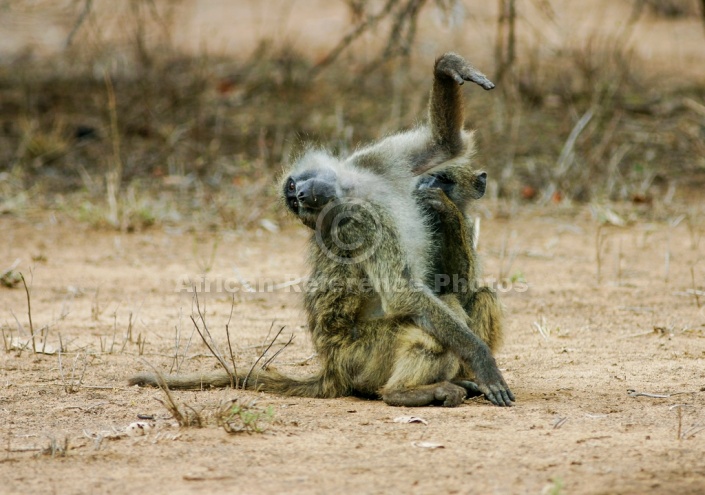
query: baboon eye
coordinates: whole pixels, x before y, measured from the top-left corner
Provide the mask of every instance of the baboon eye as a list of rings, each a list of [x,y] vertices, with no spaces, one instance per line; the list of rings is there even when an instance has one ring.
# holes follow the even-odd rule
[[[295,187],[295,185],[294,181],[290,179],[287,186],[289,191],[294,191]]]

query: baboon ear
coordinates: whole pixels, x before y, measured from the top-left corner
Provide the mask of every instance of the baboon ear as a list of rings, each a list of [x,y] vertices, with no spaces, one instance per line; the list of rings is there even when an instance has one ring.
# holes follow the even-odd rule
[[[476,176],[474,181],[474,185],[472,195],[473,199],[479,199],[484,196],[486,189],[486,183],[487,175],[484,171]]]

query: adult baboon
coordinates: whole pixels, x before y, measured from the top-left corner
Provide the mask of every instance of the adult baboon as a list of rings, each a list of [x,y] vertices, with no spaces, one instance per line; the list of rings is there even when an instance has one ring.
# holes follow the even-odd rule
[[[247,384],[237,384],[285,395],[312,397],[336,397],[348,395],[380,396],[389,405],[420,406],[436,403],[457,407],[468,394],[481,393],[495,405],[510,406],[515,398],[503,379],[489,347],[494,341],[492,335],[477,335],[467,325],[475,320],[476,295],[436,294],[430,285],[440,257],[449,256],[439,269],[475,276],[474,248],[461,212],[466,201],[484,194],[484,174],[477,174],[469,167],[473,150],[472,135],[463,130],[462,96],[458,85],[470,80],[490,90],[494,84],[459,56],[448,52],[436,61],[429,108],[429,125],[388,137],[343,159],[336,158],[324,150],[309,149],[294,164],[282,183],[282,197],[288,209],[312,230],[309,261],[312,271],[304,297],[309,332],[321,363],[319,372],[307,378],[290,378],[270,369],[257,371]],[[167,385],[174,388],[197,388],[204,385],[229,386],[231,378],[224,372],[166,378]],[[148,373],[131,378],[130,383],[158,385],[158,378]],[[445,241],[454,242],[461,247],[437,247]]]

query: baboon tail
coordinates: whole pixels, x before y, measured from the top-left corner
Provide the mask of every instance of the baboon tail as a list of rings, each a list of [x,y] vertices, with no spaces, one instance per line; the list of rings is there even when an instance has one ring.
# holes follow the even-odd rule
[[[245,384],[245,377],[241,377],[239,381],[239,386],[244,388],[264,391],[287,396],[318,398],[330,398],[345,395],[345,391],[341,390],[337,383],[327,380],[321,372],[307,377],[290,377],[282,374],[272,368],[252,373]]]
[[[320,398],[341,397],[345,393],[328,380],[321,374],[317,374],[307,377],[297,378],[284,375],[272,369],[252,371],[250,376],[235,376],[235,383],[236,387],[267,392],[289,396]],[[161,377],[153,373],[143,373],[132,376],[128,381],[129,385],[160,387],[162,379],[169,389],[194,390],[209,388],[223,388],[232,386],[233,382],[230,375],[224,371],[217,371],[209,373],[197,373],[182,375],[170,375]]]
[[[219,372],[203,373],[196,373],[181,375],[165,375],[163,376],[148,372],[135,375],[129,378],[128,384],[133,385],[159,387],[165,384],[170,389],[178,389],[187,390],[192,389],[219,388],[223,388],[231,385],[231,376],[224,371]]]

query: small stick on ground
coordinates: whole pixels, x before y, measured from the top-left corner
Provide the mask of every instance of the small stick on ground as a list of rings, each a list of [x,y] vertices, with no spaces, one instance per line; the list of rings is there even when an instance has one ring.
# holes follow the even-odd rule
[[[674,394],[656,394],[643,392],[639,392],[633,389],[628,389],[627,392],[630,397],[637,397],[660,398],[668,398],[672,396]]]
[[[171,366],[169,371],[170,375],[174,370],[174,366],[178,365],[179,350],[180,342],[180,329],[179,325],[175,325],[175,344],[174,354]]]
[[[11,334],[11,330],[10,332],[10,336],[9,341],[5,334],[5,329],[3,328],[1,329],[3,341],[3,346],[6,353],[8,353],[10,349],[11,341],[12,337]]]
[[[683,432],[681,438],[684,439],[690,438],[701,431],[705,430],[705,425],[699,424],[695,424],[690,427],[690,428]]]
[[[597,228],[595,241],[596,259],[596,280],[598,285],[601,284],[602,278],[602,251],[604,243],[606,237],[603,233],[603,225],[599,224]]]
[[[232,364],[233,375],[230,380],[236,382],[237,373],[237,369],[233,352],[229,330],[229,327],[232,317],[234,310],[235,296],[233,292],[231,303],[231,309],[228,321],[225,326],[227,340],[230,359]],[[235,380],[232,379],[235,378]]]
[[[696,305],[699,310],[701,306],[699,298],[699,292],[696,285],[695,280],[695,275],[694,266],[693,264],[690,268],[691,278],[692,287],[692,291],[696,304]]]
[[[169,372],[169,374],[173,373],[175,368],[175,372],[178,374],[182,365],[186,358],[191,345],[195,329],[192,330],[183,352],[180,361],[179,358],[179,349],[181,341],[182,315],[183,317],[181,310],[179,313],[179,323],[175,327],[175,349],[172,363]]]
[[[669,279],[670,267],[670,260],[671,256],[670,243],[670,229],[667,238],[666,250],[664,256],[664,284],[668,284]]]
[[[683,440],[682,429],[683,413],[683,409],[689,406],[686,404],[675,404],[669,407],[670,410],[677,409],[677,417],[678,421],[677,428],[677,440]]]
[[[512,266],[518,254],[517,248],[511,249],[511,242],[516,238],[516,231],[507,231],[502,241],[500,252],[500,258],[499,262],[500,268],[498,279],[500,282],[505,280],[508,276]]]
[[[76,382],[75,379],[76,366],[81,355],[79,353],[75,358],[71,370],[71,375],[68,381],[65,378],[62,364],[61,351],[59,351],[58,358],[60,375],[65,392],[69,393],[69,394],[78,392],[81,387],[82,383],[88,364],[88,359],[84,356],[84,362],[83,369],[80,376]]]
[[[666,247],[664,263],[664,283],[668,285],[669,279],[670,270],[671,250],[671,242],[672,232],[675,227],[677,227],[686,216],[685,215],[681,215],[673,219],[668,222],[668,226],[666,243]]]
[[[30,332],[32,347],[33,352],[36,354],[36,346],[31,311],[31,302],[30,293],[27,286],[25,279],[22,273],[19,273],[20,277],[24,286],[26,294],[28,310],[28,316],[29,320]]]
[[[622,244],[622,240],[621,238],[619,239],[617,259],[616,261],[617,267],[616,266],[617,272],[617,284],[620,285],[622,284],[622,265],[623,257]]]
[[[40,333],[42,341],[42,346],[41,353],[45,355],[47,340],[48,340],[49,330],[49,326],[47,325],[40,329]]]

